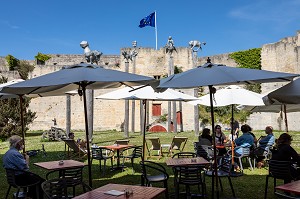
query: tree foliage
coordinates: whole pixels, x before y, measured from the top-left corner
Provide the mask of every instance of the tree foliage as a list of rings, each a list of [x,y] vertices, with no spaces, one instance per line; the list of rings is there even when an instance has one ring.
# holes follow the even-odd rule
[[[52,57],[50,56],[49,55],[38,52],[38,53],[35,57],[35,59],[40,61],[44,62],[50,59]]]
[[[9,66],[9,70],[11,71],[15,70],[15,69],[18,65],[19,64],[19,60],[13,56],[9,54],[9,56],[8,54],[5,58]]]
[[[6,139],[12,135],[18,135],[22,136],[21,120],[20,107],[20,102],[19,98],[14,98],[16,99],[11,98],[13,99],[4,99],[0,100],[0,137],[1,141]],[[28,125],[31,124],[36,117],[36,113],[27,108],[29,107],[30,99],[26,98],[25,97],[23,101],[24,119],[24,127],[25,133],[28,129]],[[0,79],[0,83],[6,83],[8,79],[2,76]]]
[[[28,79],[28,75],[30,71],[31,73],[34,69],[34,66],[32,65],[27,61],[21,60],[20,62],[19,60],[18,69],[19,75],[20,75],[22,79]]]

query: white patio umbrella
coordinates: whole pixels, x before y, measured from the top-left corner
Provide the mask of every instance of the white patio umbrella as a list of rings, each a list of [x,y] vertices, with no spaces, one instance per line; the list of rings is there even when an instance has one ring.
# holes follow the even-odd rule
[[[212,129],[214,129],[214,122],[213,99],[213,93],[215,90],[212,85],[220,85],[243,84],[262,83],[284,81],[291,81],[294,77],[299,76],[298,74],[282,73],[263,70],[250,69],[246,68],[242,68],[230,67],[222,65],[218,65],[210,63],[210,59],[208,59],[206,64],[197,67],[179,74],[172,75],[168,77],[161,80],[158,88],[193,88],[201,86],[209,86],[211,111]],[[215,176],[218,180],[217,171],[217,162],[215,158],[214,164]],[[219,198],[218,182],[216,179],[217,198]],[[213,130],[213,142],[215,137],[215,133]],[[216,159],[216,150],[214,150],[214,156]],[[214,190],[212,190],[213,198],[214,196]]]
[[[4,87],[0,92],[9,93],[20,95],[29,95],[36,94],[40,96],[52,96],[59,95],[66,92],[74,90],[78,90],[78,94],[83,95],[84,109],[85,120],[86,140],[89,140],[88,128],[86,100],[86,89],[93,89],[114,88],[123,85],[131,86],[144,84],[143,85],[156,81],[153,78],[109,69],[106,69],[103,67],[95,65],[81,63],[81,64],[63,67],[61,70],[51,73],[47,74],[9,86]],[[89,181],[89,185],[92,186],[91,166],[90,153],[90,149],[88,151],[88,163]],[[87,148],[89,149],[89,142],[87,142]]]
[[[161,92],[155,92],[155,90],[150,86],[138,86],[131,88],[127,87],[120,89],[95,97],[96,99],[117,100],[143,100],[144,109],[143,134],[143,153],[142,160],[144,160],[145,152],[145,147],[146,141],[145,137],[146,127],[146,100],[155,101],[186,101],[197,100],[198,98],[176,91],[172,89],[166,89],[165,91]]]
[[[257,106],[261,106],[265,105],[262,99],[263,95],[247,90],[235,85],[230,85],[232,86],[228,86],[223,89],[216,90],[216,92],[213,96],[213,105],[217,107],[220,106],[226,106],[234,104],[250,105]],[[193,105],[202,104],[200,105],[210,106],[210,95],[208,94],[198,98],[200,99],[198,100],[187,102]]]

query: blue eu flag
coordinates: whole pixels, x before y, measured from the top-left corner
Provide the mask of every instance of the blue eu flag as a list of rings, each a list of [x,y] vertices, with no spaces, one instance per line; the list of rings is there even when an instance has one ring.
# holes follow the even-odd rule
[[[139,27],[142,28],[146,26],[150,26],[155,27],[155,12],[154,12],[149,15],[143,18],[140,22],[140,23]]]

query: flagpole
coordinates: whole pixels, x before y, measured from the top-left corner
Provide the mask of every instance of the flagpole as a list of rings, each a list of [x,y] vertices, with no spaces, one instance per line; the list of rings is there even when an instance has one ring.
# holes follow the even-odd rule
[[[156,10],[155,12],[155,28],[156,42],[156,51],[157,49],[157,22],[156,24],[157,19],[156,14]]]

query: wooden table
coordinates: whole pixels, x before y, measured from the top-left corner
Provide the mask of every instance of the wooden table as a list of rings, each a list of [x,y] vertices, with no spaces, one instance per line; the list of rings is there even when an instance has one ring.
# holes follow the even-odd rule
[[[232,147],[232,145],[230,144],[218,144],[217,143],[216,148],[220,149],[228,147]]]
[[[54,170],[63,170],[76,168],[80,168],[85,166],[85,164],[81,162],[73,160],[63,160],[64,163],[63,164],[59,164],[60,161],[56,161],[42,162],[34,163],[34,165],[38,166],[45,169],[53,171]]]
[[[121,149],[125,149],[134,145],[124,145],[115,144],[111,145],[105,146],[100,146],[102,147],[116,151],[115,150],[117,151],[117,167],[112,168],[114,169],[123,169],[122,165],[121,167],[120,164],[120,151]]]
[[[125,195],[115,196],[104,193],[111,190],[123,191],[122,192],[126,189],[124,188],[128,188],[132,189],[133,193],[129,198],[132,199],[151,199],[156,197],[163,193],[167,189],[163,188],[152,187],[138,186],[131,185],[115,184],[108,184],[103,186],[83,194],[78,196],[74,197],[74,199],[100,199],[98,198],[104,199],[125,198]]]
[[[202,165],[204,166],[208,164],[210,164],[210,162],[209,162],[202,157],[197,157],[195,158],[170,158],[166,160],[166,164],[169,166],[173,167],[180,166],[195,166],[197,165],[202,166]]]
[[[72,160],[63,160],[63,164],[58,164],[62,161],[57,161],[41,162],[35,163],[33,164],[49,171],[46,175],[46,179],[48,179],[48,177],[51,173],[53,171],[57,171],[59,172],[59,176],[63,176],[64,171],[70,169],[82,168],[86,165],[83,163],[78,161]]]
[[[275,189],[283,191],[292,193],[296,194],[300,194],[300,180],[299,180],[297,181],[296,181],[289,183],[278,186],[275,187]]]

